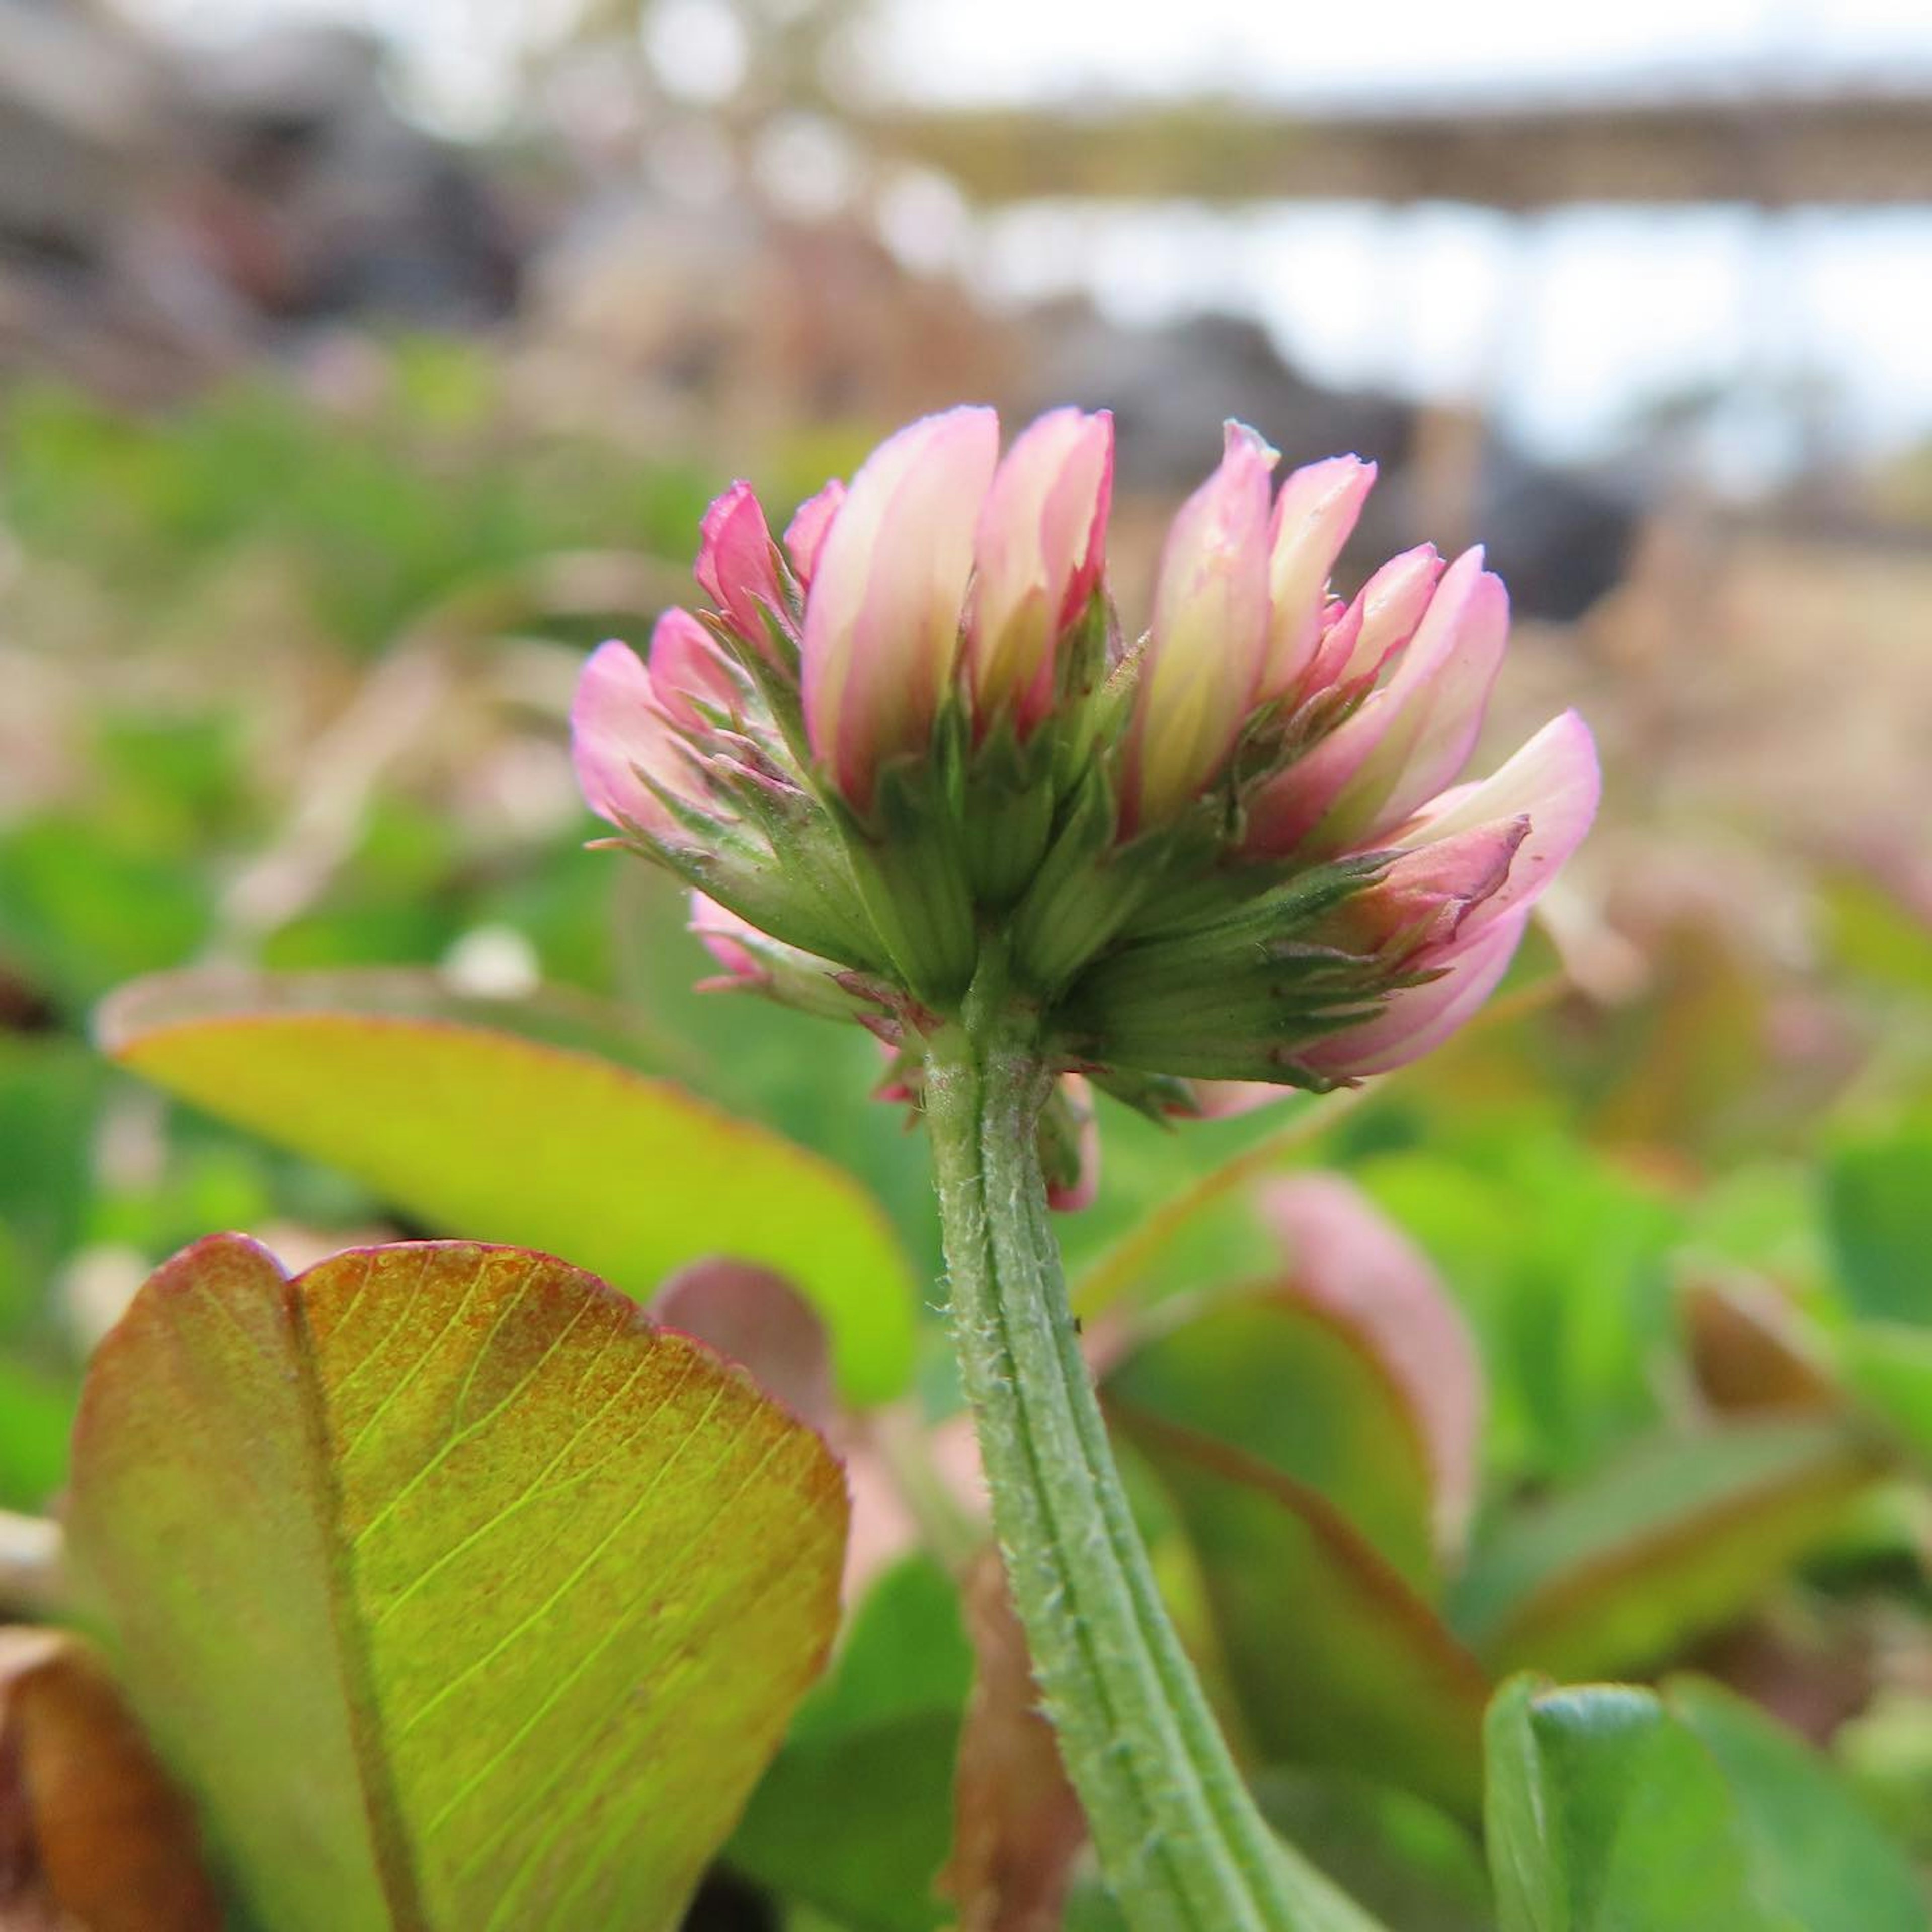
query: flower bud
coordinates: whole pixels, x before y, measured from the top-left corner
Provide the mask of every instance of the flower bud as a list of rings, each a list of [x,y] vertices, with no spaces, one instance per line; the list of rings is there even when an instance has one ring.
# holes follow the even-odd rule
[[[982,728],[998,714],[1011,713],[1022,736],[1030,734],[1050,709],[1054,694],[1055,646],[1061,634],[1084,610],[1100,578],[1112,480],[1113,439],[1111,415],[1087,415],[1070,407],[1044,415],[1021,435],[1000,465],[981,510],[974,540],[974,582],[966,626],[965,661],[976,716]]]
[[[1127,746],[1123,819],[1130,832],[1172,819],[1220,772],[1253,703],[1269,645],[1268,477],[1279,456],[1252,428],[1229,422],[1220,466],[1178,513],[1163,552]]]
[[[1336,938],[1354,950],[1427,964],[1432,952],[1453,944],[1474,908],[1493,899],[1510,876],[1513,862],[1531,832],[1531,819],[1522,815],[1480,825],[1404,850],[1376,881],[1346,901],[1332,922]]]
[[[784,546],[801,588],[809,589],[823,546],[847,494],[846,488],[842,480],[832,479],[797,509],[784,533]]]
[[[965,406],[918,421],[883,444],[861,468],[814,560],[805,621],[802,672],[803,711],[811,747],[848,801],[862,812],[870,808],[880,764],[925,751],[956,661],[962,607],[972,563],[973,532],[998,460],[998,421],[991,409]]]
[[[775,940],[761,928],[700,892],[690,898],[688,926],[722,970],[720,976],[700,984],[700,991],[736,990],[756,992],[794,1009],[827,1018],[864,1020],[874,1011],[869,1002],[842,982],[838,968],[826,960]]]
[[[1353,1081],[1392,1070],[1420,1058],[1449,1037],[1483,1006],[1505,973],[1525,929],[1528,912],[1519,910],[1498,919],[1445,964],[1438,976],[1420,985],[1400,988],[1385,995],[1375,1016],[1307,1046],[1299,1055],[1300,1066],[1330,1081]]]
[[[689,612],[675,608],[663,613],[655,627],[649,648],[647,665],[654,701],[674,726],[684,730],[703,728],[707,722],[704,709],[729,715],[737,710],[742,694],[739,680],[710,634]]]
[[[574,698],[572,712],[573,759],[580,786],[592,811],[615,825],[660,832],[670,828],[673,817],[650,782],[684,796],[694,796],[700,789],[679,736],[659,702],[650,671],[628,645],[612,640],[601,645],[586,664]]]
[[[1443,576],[1387,683],[1370,693],[1359,709],[1268,785],[1256,800],[1250,816],[1250,849],[1274,855],[1328,853],[1372,842],[1455,778],[1474,746],[1507,640],[1509,602],[1501,580],[1483,569],[1480,549],[1466,552]]]
[[[1386,562],[1372,575],[1345,614],[1324,633],[1302,688],[1305,694],[1334,690],[1376,676],[1393,656],[1409,643],[1429,605],[1444,566],[1433,544],[1424,544]]]
[[[740,479],[711,503],[700,524],[700,547],[693,573],[716,608],[738,635],[764,652],[769,650],[766,628],[768,618],[789,625],[786,603],[778,584],[771,538],[763,509],[749,483]]]
[[[1377,472],[1376,465],[1352,455],[1334,458],[1296,470],[1284,482],[1275,504],[1270,539],[1270,640],[1262,688],[1270,696],[1295,690],[1311,664],[1323,627],[1328,576],[1352,532]]]
[[[1525,823],[1528,831],[1515,848],[1505,877],[1493,890],[1473,903],[1462,935],[1466,939],[1508,914],[1533,904],[1580,843],[1594,819],[1600,797],[1601,778],[1594,740],[1582,718],[1572,710],[1544,726],[1490,778],[1444,793],[1394,835],[1395,844],[1419,858],[1442,853],[1463,842],[1480,838],[1501,823]]]

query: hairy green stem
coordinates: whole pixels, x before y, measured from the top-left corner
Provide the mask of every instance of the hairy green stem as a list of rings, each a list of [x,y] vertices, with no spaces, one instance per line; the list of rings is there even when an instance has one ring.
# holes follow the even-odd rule
[[[1104,1872],[1135,1932],[1306,1932],[1328,1924],[1335,1894],[1275,1839],[1254,1806],[1162,1603],[1122,1487],[1090,1378],[1078,1343],[1048,1216],[1036,1132],[1051,1081],[1024,1023],[977,982],[962,1020],[931,1042],[925,1092],[950,1278],[952,1323],[1012,1592],[1066,1769],[1084,1804]]]

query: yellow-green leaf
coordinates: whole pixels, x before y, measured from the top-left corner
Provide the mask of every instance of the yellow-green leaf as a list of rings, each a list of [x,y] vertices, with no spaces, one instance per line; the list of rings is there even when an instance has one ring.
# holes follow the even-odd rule
[[[844,1171],[763,1127],[732,1118],[672,1082],[484,1027],[433,1019],[284,1006],[259,981],[226,1004],[205,997],[184,1010],[179,988],[160,980],[126,988],[102,1010],[97,1029],[106,1052],[166,1090],[283,1145],[342,1169],[436,1228],[566,1254],[626,1292],[645,1299],[674,1269],[719,1253],[775,1268],[797,1285],[825,1319],[841,1390],[860,1404],[889,1399],[910,1372],[915,1296],[908,1262],[878,1203]]]
[[[820,1440],[690,1338],[654,1328],[633,1304],[563,1263],[518,1250],[440,1242],[349,1252],[290,1281],[265,1250],[230,1235],[189,1249],[153,1276],[95,1358],[77,1426],[68,1540],[82,1601],[112,1640],[135,1706],[188,1784],[260,1919],[284,1932],[578,1932],[586,1926],[668,1929],[776,1744],[834,1630],[846,1508],[841,1473]]]

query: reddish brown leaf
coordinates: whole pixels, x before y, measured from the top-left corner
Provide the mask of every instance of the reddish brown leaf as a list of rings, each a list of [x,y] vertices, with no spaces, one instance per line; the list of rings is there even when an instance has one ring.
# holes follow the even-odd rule
[[[221,1909],[201,1863],[195,1822],[186,1803],[171,1785],[105,1670],[76,1640],[52,1630],[20,1628],[0,1630],[0,1932],[220,1932]]]
[[[961,1739],[956,1786],[956,1843],[939,1888],[958,1906],[958,1932],[1057,1932],[1073,1864],[1088,1836],[1084,1816],[1062,1767],[1050,1725],[1041,1709],[1023,1630],[1012,1606],[998,1550],[989,1546],[974,1564],[965,1581],[962,1606],[976,1659],[976,1679]]]
[[[1807,1339],[1797,1314],[1777,1292],[1762,1282],[1707,1279],[1692,1282],[1682,1298],[1683,1317],[1692,1370],[1700,1390],[1712,1408],[1728,1413],[1835,1412],[1844,1408],[1844,1395]]]

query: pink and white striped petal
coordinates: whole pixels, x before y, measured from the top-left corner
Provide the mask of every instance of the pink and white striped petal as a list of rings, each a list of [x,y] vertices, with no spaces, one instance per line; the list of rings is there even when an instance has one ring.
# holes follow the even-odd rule
[[[1389,1071],[1419,1058],[1448,1038],[1480,1009],[1505,973],[1526,926],[1528,912],[1520,909],[1495,921],[1445,964],[1440,976],[1420,986],[1403,988],[1388,996],[1380,1013],[1361,1024],[1317,1040],[1298,1058],[1309,1070],[1334,1079],[1357,1079]]]
[[[1412,639],[1433,596],[1444,564],[1433,545],[1425,544],[1393,559],[1375,572],[1349,608],[1347,618],[1325,632],[1304,686],[1304,694],[1310,694],[1374,676]]]
[[[1509,600],[1500,579],[1482,568],[1483,553],[1478,548],[1464,554],[1445,573],[1388,682],[1370,694],[1356,712],[1270,784],[1258,798],[1251,815],[1250,849],[1276,856],[1304,851],[1313,856],[1370,844],[1455,778],[1474,746],[1507,642]]]
[[[798,508],[784,533],[784,546],[801,588],[809,588],[823,546],[848,493],[844,482],[835,478]]]
[[[964,600],[972,566],[974,532],[998,459],[998,421],[992,409],[966,406],[924,418],[896,433],[870,456],[855,479],[815,558],[806,614],[802,667],[803,711],[812,748],[849,801],[862,811],[870,806],[880,764],[924,749],[956,660]]]
[[[1418,853],[1442,851],[1510,814],[1528,828],[1500,886],[1472,909],[1462,934],[1468,938],[1495,921],[1532,904],[1582,842],[1594,820],[1601,795],[1601,776],[1594,738],[1582,718],[1571,710],[1546,724],[1490,778],[1446,792],[1420,812],[1395,836],[1394,843]]]
[[[1260,686],[1264,696],[1290,694],[1300,686],[1313,659],[1323,627],[1328,578],[1354,527],[1377,474],[1376,464],[1347,454],[1304,466],[1291,473],[1281,488],[1273,514],[1270,542],[1270,643]]]
[[[1084,609],[1100,575],[1112,481],[1114,451],[1112,417],[1068,408],[1048,412],[1024,430],[999,466],[981,512],[975,538],[974,586],[966,628],[966,661],[977,716],[982,725],[1002,711],[1011,710],[1024,733],[1038,724],[1052,703],[1055,648],[1060,632]]]
[[[1125,808],[1130,830],[1172,818],[1217,774],[1253,704],[1268,649],[1268,478],[1279,456],[1252,428],[1229,422],[1220,466],[1176,514],[1160,565],[1151,626],[1127,740]]]

